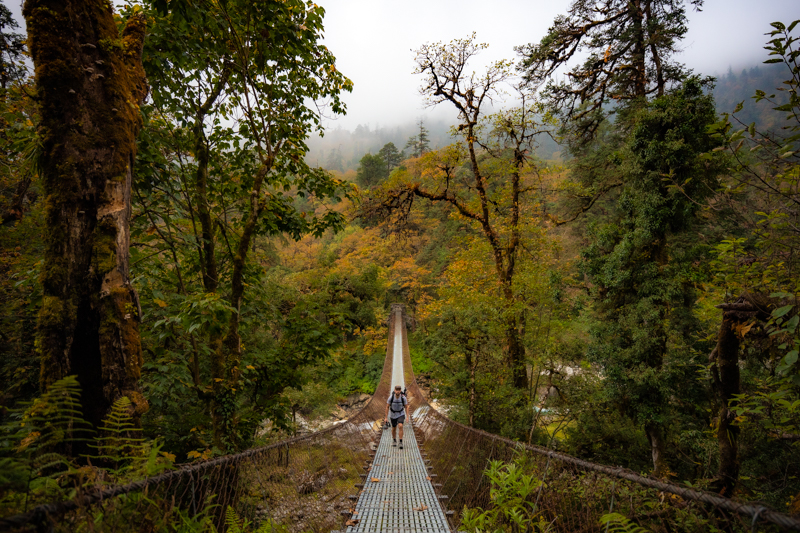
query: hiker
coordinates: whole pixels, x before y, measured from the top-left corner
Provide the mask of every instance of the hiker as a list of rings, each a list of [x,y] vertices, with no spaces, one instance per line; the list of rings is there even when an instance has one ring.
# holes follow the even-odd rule
[[[399,426],[399,448],[403,450],[403,425],[405,421],[405,409],[407,405],[407,400],[400,385],[397,385],[387,401],[386,414],[385,416],[387,424],[391,421],[392,429],[393,447],[397,446],[396,431],[397,426]],[[391,415],[389,414],[391,410]]]

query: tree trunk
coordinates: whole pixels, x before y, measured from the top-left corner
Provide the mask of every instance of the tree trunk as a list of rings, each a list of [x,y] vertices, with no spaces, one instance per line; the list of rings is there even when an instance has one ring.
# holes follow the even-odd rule
[[[525,349],[520,339],[519,328],[519,319],[512,309],[509,316],[505,318],[506,327],[507,361],[512,374],[512,381],[515,387],[520,390],[527,390],[529,384],[528,383],[527,371],[525,363]],[[513,305],[514,299],[510,279],[507,279],[503,290],[504,298],[509,306]]]
[[[258,169],[250,195],[250,212],[242,230],[242,234],[232,261],[231,291],[230,304],[234,311],[231,315],[227,331],[219,351],[215,354],[214,377],[223,381],[215,381],[215,441],[218,446],[224,444],[231,445],[235,436],[230,409],[225,405],[233,401],[233,391],[237,386],[240,375],[238,367],[241,359],[241,341],[239,330],[241,319],[240,315],[245,286],[244,277],[247,257],[251,241],[255,236],[257,223],[266,206],[261,197],[261,189],[267,174],[272,168],[271,158]]]
[[[718,404],[717,435],[719,462],[717,477],[712,489],[721,494],[729,497],[733,494],[738,478],[739,471],[738,450],[738,438],[740,429],[734,422],[734,415],[729,408],[729,401],[740,392],[740,381],[738,359],[740,341],[735,331],[738,321],[736,316],[737,312],[723,312],[723,320],[719,331],[717,344],[711,355],[713,385]]]
[[[718,421],[717,436],[719,455],[719,464],[716,481],[713,485],[714,490],[728,497],[732,496],[738,481],[739,470],[738,447],[739,426],[735,422],[735,415],[729,408],[730,402],[740,391],[739,352],[741,340],[740,335],[736,330],[736,326],[752,320],[768,320],[776,302],[764,294],[744,292],[734,303],[722,304],[715,306],[723,310],[723,318],[716,346],[710,355],[713,387],[718,400]]]
[[[656,477],[662,477],[666,472],[666,463],[664,454],[666,446],[662,427],[656,423],[650,423],[645,425],[645,430],[651,449],[651,456],[654,469],[652,474]]]
[[[525,351],[519,337],[518,324],[517,316],[513,316],[507,320],[506,340],[508,347],[508,363],[512,371],[512,378],[515,388],[522,390],[527,390],[528,386],[528,381],[527,370],[525,364]]]
[[[658,98],[664,95],[666,87],[664,76],[664,69],[656,43],[656,41],[650,31],[652,30],[648,30],[648,38],[649,42],[648,47],[651,53],[656,73],[657,94]],[[652,2],[647,1],[644,11],[646,17],[645,24],[649,29],[652,25],[656,25],[658,21],[654,19],[652,12]]]
[[[32,182],[32,175],[27,171],[23,177],[19,180],[13,197],[7,209],[0,215],[0,225],[4,225],[8,223],[15,222],[22,220],[24,211],[24,202],[29,188]]]
[[[141,118],[138,106],[148,91],[140,57],[146,28],[144,16],[133,16],[120,35],[109,3],[72,0],[27,0],[24,7],[31,53],[34,62],[41,119],[38,129],[42,144],[41,164],[45,198],[46,248],[42,278],[43,302],[39,318],[38,342],[41,355],[41,383],[44,387],[67,375],[76,374],[81,385],[85,419],[97,426],[117,398],[128,395],[133,405],[132,416],[136,422],[148,406],[138,387],[142,361],[139,328],[140,314],[138,298],[129,281],[129,231],[132,170]]]
[[[195,155],[197,166],[194,191],[197,214],[201,224],[202,238],[202,245],[199,251],[204,287],[207,292],[212,293],[216,292],[219,284],[219,278],[216,257],[212,215],[208,194],[210,148],[204,132],[204,119],[226,87],[231,72],[229,68],[225,68],[203,103],[198,102],[198,106],[195,116],[195,123],[193,128]]]
[[[634,36],[633,51],[633,70],[634,96],[641,98],[646,97],[647,78],[645,54],[644,13],[641,4],[641,0],[633,0],[630,5]]]
[[[219,283],[216,259],[215,242],[213,227],[214,226],[208,198],[208,179],[209,149],[202,133],[202,120],[195,129],[197,134],[195,150],[197,161],[197,167],[195,187],[196,196],[195,201],[198,218],[201,226],[202,250],[200,255],[204,288],[209,293],[216,293]]]

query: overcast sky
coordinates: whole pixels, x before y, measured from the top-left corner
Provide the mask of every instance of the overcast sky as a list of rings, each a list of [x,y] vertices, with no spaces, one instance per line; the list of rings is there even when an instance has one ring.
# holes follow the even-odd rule
[[[446,107],[436,110],[424,109],[419,91],[420,77],[413,75],[413,50],[425,43],[466,37],[474,31],[480,41],[490,44],[473,68],[478,71],[491,61],[515,58],[513,46],[539,41],[556,16],[565,12],[572,0],[315,0],[326,9],[325,43],[337,57],[337,68],[354,82],[354,92],[345,96],[348,115],[328,123],[328,127],[351,129],[362,123],[371,127],[400,125],[424,116],[429,120],[455,120],[454,113]],[[731,66],[736,70],[758,64],[767,57],[762,47],[771,21],[789,22],[800,17],[800,0],[706,0],[702,12],[689,11],[689,31],[683,43],[684,50],[678,59],[696,71],[705,74],[722,74]],[[20,0],[2,0],[20,20],[21,4]]]
[[[467,36],[474,31],[480,41],[491,46],[479,56],[487,63],[494,60],[515,58],[513,46],[539,41],[558,14],[565,13],[571,0],[315,0],[326,9],[325,43],[337,58],[337,68],[354,82],[354,92],[344,97],[348,107],[348,115],[330,123],[328,127],[353,129],[359,124],[369,124],[371,129],[413,121],[417,117],[451,120],[455,118],[450,109],[424,110],[419,92],[420,77],[413,75],[413,50],[426,42],[446,41]],[[701,12],[689,11],[689,31],[683,43],[684,51],[678,59],[696,71],[707,74],[725,74],[729,65],[735,69],[756,64],[767,58],[762,47],[771,21],[789,22],[800,17],[800,0],[707,0]]]

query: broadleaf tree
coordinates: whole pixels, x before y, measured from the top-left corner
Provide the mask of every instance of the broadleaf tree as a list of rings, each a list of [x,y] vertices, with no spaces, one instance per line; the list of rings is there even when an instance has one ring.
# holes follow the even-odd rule
[[[524,323],[515,293],[514,281],[522,248],[521,215],[525,198],[536,188],[524,179],[525,174],[539,175],[544,169],[538,167],[531,156],[538,135],[550,128],[540,120],[544,110],[526,93],[522,91],[520,107],[486,116],[486,108],[504,91],[504,83],[512,78],[511,63],[500,61],[490,66],[484,74],[464,75],[468,62],[488,45],[477,43],[474,34],[466,39],[457,39],[449,43],[426,44],[416,51],[416,72],[424,77],[421,92],[431,106],[447,103],[457,108],[460,123],[454,133],[462,140],[447,147],[423,155],[420,160],[418,174],[406,174],[388,182],[366,206],[366,211],[395,211],[407,214],[416,198],[448,205],[477,228],[489,245],[497,286],[497,294],[505,304],[502,314],[507,362],[513,384],[520,391],[528,388],[528,380],[522,334]]]
[[[349,185],[321,168],[313,168],[304,161],[310,132],[321,130],[320,112],[344,113],[341,92],[351,90],[351,82],[336,69],[334,55],[321,44],[324,10],[317,5],[298,1],[224,3],[153,2],[144,5],[154,21],[147,44],[145,67],[152,78],[153,107],[149,110],[154,144],[142,166],[142,185],[139,189],[141,215],[167,252],[177,277],[175,289],[184,301],[211,307],[214,326],[191,331],[191,383],[199,397],[211,403],[214,445],[223,450],[241,446],[252,432],[241,428],[238,407],[246,383],[254,385],[242,363],[241,327],[246,291],[258,275],[251,258],[259,237],[284,236],[297,239],[307,234],[322,235],[327,229],[341,229],[345,218],[327,205],[349,194]],[[202,283],[202,295],[191,285],[194,267]],[[195,260],[184,265],[180,258],[186,253]],[[163,141],[170,146],[169,152],[156,147]],[[256,380],[263,390],[269,389],[264,380]],[[189,226],[175,224],[180,220],[189,220]],[[258,374],[268,370],[251,365]]]

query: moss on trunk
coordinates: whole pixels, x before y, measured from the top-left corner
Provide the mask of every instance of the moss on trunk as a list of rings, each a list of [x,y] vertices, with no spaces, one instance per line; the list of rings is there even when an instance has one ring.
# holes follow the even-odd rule
[[[38,127],[43,149],[41,165],[45,191],[46,241],[45,263],[42,275],[44,298],[39,321],[38,345],[41,355],[41,382],[44,387],[68,374],[76,374],[82,387],[86,419],[97,424],[120,395],[131,397],[136,417],[147,409],[137,383],[142,362],[139,335],[139,300],[129,283],[128,260],[131,172],[141,120],[139,105],[148,90],[140,59],[146,26],[143,16],[132,16],[121,35],[109,2],[102,0],[27,0],[24,9],[36,79],[36,86],[41,119]]]

